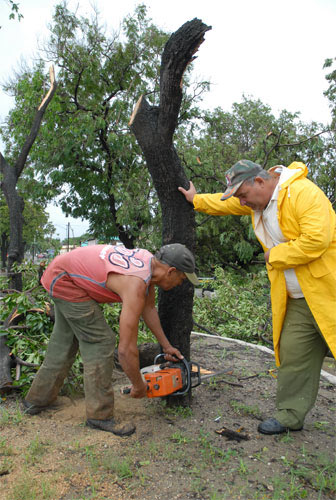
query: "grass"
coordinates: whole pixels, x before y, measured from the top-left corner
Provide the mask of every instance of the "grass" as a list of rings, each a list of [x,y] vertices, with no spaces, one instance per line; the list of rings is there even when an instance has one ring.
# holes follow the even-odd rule
[[[177,431],[171,435],[170,440],[178,444],[183,445],[191,442],[192,441],[191,438],[189,438],[181,433],[181,431]]]
[[[334,425],[327,421],[317,421],[315,422],[314,423],[314,428],[319,430],[323,432],[331,433],[331,435],[335,435],[335,431],[336,431],[335,425]]]
[[[1,439],[0,440],[0,456],[9,456],[14,454],[14,451],[12,445],[7,442],[8,440],[5,438]]]
[[[315,454],[307,453],[303,447],[300,458],[296,460],[288,460],[285,456],[283,460],[290,478],[290,483],[291,489],[296,488],[306,489],[306,488],[314,490],[320,494],[323,492],[332,495],[336,495],[336,458],[332,460],[324,454]]]
[[[19,475],[16,479],[14,486],[8,496],[7,495],[7,500],[55,500],[55,488],[53,484],[50,484],[49,480],[46,480],[33,477],[28,471],[24,471],[23,474]]]
[[[5,426],[10,424],[15,425],[19,424],[22,422],[23,418],[23,414],[21,410],[18,402],[17,401],[16,407],[14,411],[9,411],[4,407],[0,407],[0,427]]]
[[[32,465],[39,462],[41,460],[49,445],[47,442],[43,443],[39,440],[39,437],[35,437],[29,444],[24,455],[25,463],[28,465]]]
[[[7,457],[3,457],[5,458],[0,458],[0,476],[4,476],[8,474],[12,471],[13,467],[13,461]]]
[[[105,452],[101,459],[101,462],[103,469],[113,475],[116,480],[123,480],[132,478],[134,474],[132,470],[132,463],[129,457],[125,458],[116,457],[113,452]]]
[[[236,414],[241,415],[251,415],[257,418],[261,418],[261,412],[258,406],[256,405],[250,406],[235,400],[230,400],[230,405]]]
[[[191,417],[193,413],[191,408],[189,407],[178,406],[172,407],[167,407],[165,402],[164,401],[161,403],[163,409],[166,414],[172,416],[185,418],[189,418]]]

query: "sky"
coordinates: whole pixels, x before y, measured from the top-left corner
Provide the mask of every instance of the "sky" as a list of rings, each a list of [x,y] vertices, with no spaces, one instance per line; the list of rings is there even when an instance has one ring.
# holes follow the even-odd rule
[[[211,90],[204,99],[203,106],[210,110],[219,107],[230,112],[233,102],[240,102],[243,94],[260,100],[271,107],[274,114],[278,115],[282,109],[301,113],[301,119],[306,122],[317,121],[326,124],[332,120],[327,98],[322,94],[328,86],[323,68],[324,59],[335,57],[336,0],[170,0],[166,2],[159,0],[98,0],[94,1],[80,0],[69,0],[68,6],[72,11],[77,7],[80,15],[91,17],[93,4],[99,9],[101,24],[105,24],[107,31],[117,30],[123,18],[134,11],[137,4],[146,4],[149,16],[158,27],[170,32],[176,31],[182,24],[197,17],[213,28],[205,34],[205,41],[199,48],[194,66],[194,77],[211,80]],[[6,0],[0,0],[0,45],[2,49],[0,71],[0,84],[12,77],[21,60],[31,62],[38,47],[48,36],[47,26],[51,19],[57,0],[19,0],[19,8],[23,18],[20,22],[8,19],[10,11]],[[88,223],[79,219],[66,218],[57,206],[51,205],[49,209],[50,217],[60,237],[65,239],[68,222],[71,226],[71,234],[78,236],[88,229]],[[12,100],[0,90],[0,123],[2,123],[12,105]]]

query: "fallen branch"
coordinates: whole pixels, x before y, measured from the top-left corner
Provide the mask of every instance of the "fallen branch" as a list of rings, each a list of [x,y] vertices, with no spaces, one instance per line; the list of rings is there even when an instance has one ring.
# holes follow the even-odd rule
[[[269,340],[262,334],[260,336],[261,340],[269,345],[273,346],[273,342]]]
[[[39,367],[39,365],[37,364],[32,363],[25,361],[20,358],[16,356],[12,353],[10,353],[10,356],[13,361],[14,362],[19,365],[21,366],[34,367]]]
[[[244,377],[239,377],[238,380],[246,380],[258,377],[266,372],[259,372],[261,373],[257,373],[253,375]]]
[[[5,384],[1,386],[0,387],[0,393],[3,394],[10,391],[19,391],[23,386],[24,388],[24,384],[20,385]]]
[[[236,383],[227,381],[222,379],[217,380],[216,378],[216,383],[224,383],[228,385],[239,387],[243,387],[241,388],[245,387],[241,384]],[[210,381],[208,382],[203,382],[206,383],[210,383]]]
[[[9,330],[12,329],[10,330],[27,329],[27,325],[12,325],[14,326],[9,326],[5,329]]]
[[[193,324],[197,327],[205,331],[211,335],[211,336],[215,336],[220,337],[220,334],[216,332],[210,330],[204,326],[199,324],[198,323],[194,321],[194,318],[193,320]]]
[[[227,440],[233,440],[239,442],[243,440],[248,440],[250,439],[248,435],[244,434],[228,429],[225,427],[221,428],[223,429],[215,430],[216,433],[221,435],[227,438]]]

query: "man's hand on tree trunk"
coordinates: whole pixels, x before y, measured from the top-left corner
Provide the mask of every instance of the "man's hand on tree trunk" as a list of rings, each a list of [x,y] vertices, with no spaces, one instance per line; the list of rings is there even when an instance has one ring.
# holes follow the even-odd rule
[[[195,195],[197,192],[192,182],[190,180],[190,185],[188,190],[185,189],[181,187],[178,187],[178,190],[184,195],[188,202],[193,203],[193,199]]]

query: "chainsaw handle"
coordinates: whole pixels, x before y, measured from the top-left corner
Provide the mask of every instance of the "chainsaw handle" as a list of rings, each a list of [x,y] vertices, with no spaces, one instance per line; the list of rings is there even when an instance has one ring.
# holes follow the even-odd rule
[[[123,395],[129,395],[131,392],[132,387],[130,386],[126,386],[120,389],[120,393]],[[147,392],[149,388],[147,384]]]
[[[191,375],[190,364],[183,358],[184,359],[180,360],[185,365],[187,377],[186,376],[187,380],[186,388],[183,390],[173,393],[174,396],[183,395],[190,391],[191,387]]]
[[[179,359],[178,359],[175,361],[167,361],[165,358],[166,353],[159,353],[154,359],[154,364],[159,364],[159,362],[161,363],[160,359],[162,358],[162,361],[166,361],[166,363],[174,363],[183,362],[185,365],[186,361],[185,358]]]
[[[162,359],[165,360],[165,354],[163,353],[161,353],[157,355],[154,359],[154,364],[158,364],[160,358],[164,358]]]
[[[186,378],[187,382],[184,390],[174,392],[174,393],[170,394],[170,396],[177,396],[186,394],[191,388],[191,376],[190,363],[184,358],[183,358],[177,362],[182,363],[183,363],[185,367],[186,373]],[[161,353],[156,356],[154,360],[154,364],[157,364],[161,358],[166,359],[164,358],[165,354]]]

